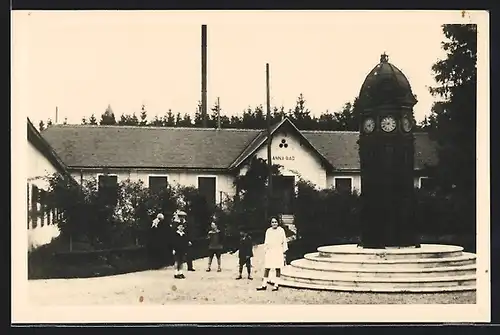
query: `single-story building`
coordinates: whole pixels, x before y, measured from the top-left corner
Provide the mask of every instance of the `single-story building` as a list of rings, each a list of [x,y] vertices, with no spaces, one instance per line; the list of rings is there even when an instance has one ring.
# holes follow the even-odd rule
[[[99,178],[99,183],[115,183],[127,179],[144,181],[148,187],[160,187],[168,183],[198,187],[211,203],[218,204],[226,197],[235,195],[236,191],[233,184],[235,177],[245,173],[252,157],[267,158],[267,130],[186,128],[171,127],[70,125],[54,125],[43,131],[42,136],[56,152],[76,181],[91,177]],[[281,176],[273,183],[279,192],[283,192],[283,198],[291,198],[298,177],[310,181],[319,188],[340,188],[361,192],[360,166],[357,141],[360,133],[351,131],[313,131],[299,130],[290,119],[285,118],[271,127],[272,145],[272,163],[281,165]],[[419,187],[425,177],[425,167],[437,163],[436,144],[424,133],[415,133],[415,187]],[[292,213],[293,209],[284,202],[283,213]]]
[[[48,243],[60,233],[55,221],[60,217],[60,213],[56,210],[47,210],[45,202],[46,191],[49,186],[45,178],[48,175],[58,173],[70,178],[70,174],[62,161],[28,118],[27,123],[28,155],[28,162],[27,169],[28,173],[27,184],[27,210],[28,246],[29,250]]]

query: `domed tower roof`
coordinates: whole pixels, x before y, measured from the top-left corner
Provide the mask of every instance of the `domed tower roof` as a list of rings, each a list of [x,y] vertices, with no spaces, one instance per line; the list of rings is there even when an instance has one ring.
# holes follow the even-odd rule
[[[416,104],[417,100],[413,94],[408,80],[404,74],[395,66],[388,62],[388,57],[385,53],[381,55],[379,64],[375,66],[367,76],[361,88],[358,100],[359,104],[365,107],[375,107],[384,104],[396,104],[400,106],[412,106]]]

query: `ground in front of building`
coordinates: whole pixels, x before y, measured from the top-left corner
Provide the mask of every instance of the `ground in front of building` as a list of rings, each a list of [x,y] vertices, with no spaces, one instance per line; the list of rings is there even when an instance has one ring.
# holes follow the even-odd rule
[[[180,304],[371,304],[476,304],[476,292],[407,294],[356,293],[306,290],[282,287],[276,292],[271,291],[257,292],[256,288],[261,284],[263,268],[263,246],[256,246],[254,252],[255,256],[252,260],[254,266],[252,273],[254,280],[246,280],[246,268],[242,280],[236,280],[238,263],[237,253],[233,255],[227,254],[222,255],[222,272],[212,271],[206,273],[207,257],[194,261],[195,272],[185,272],[186,280],[174,279],[174,272],[172,267],[159,270],[153,270],[99,278],[32,280],[28,281],[29,297],[32,304],[47,305],[122,305],[144,304],[157,305]],[[215,258],[211,269],[217,270]]]

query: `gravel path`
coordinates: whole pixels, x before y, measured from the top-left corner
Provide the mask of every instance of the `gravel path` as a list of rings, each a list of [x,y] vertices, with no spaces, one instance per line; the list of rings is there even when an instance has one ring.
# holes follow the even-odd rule
[[[335,292],[304,290],[283,287],[277,292],[265,291],[260,293],[255,290],[262,278],[262,247],[256,246],[254,250],[255,257],[251,260],[254,265],[253,272],[254,280],[235,280],[237,273],[237,255],[223,254],[222,259],[222,272],[219,273],[213,270],[217,266],[214,258],[212,272],[206,272],[207,258],[194,261],[196,272],[184,272],[187,278],[183,280],[173,279],[173,268],[153,270],[99,278],[71,279],[33,280],[28,281],[29,297],[33,303],[43,305],[127,305],[150,304],[158,305],[171,304],[333,304],[474,304],[476,300],[476,292],[467,292],[428,294],[392,294]]]

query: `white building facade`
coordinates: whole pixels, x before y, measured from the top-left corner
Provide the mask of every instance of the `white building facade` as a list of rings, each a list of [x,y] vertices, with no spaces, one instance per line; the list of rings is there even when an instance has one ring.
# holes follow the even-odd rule
[[[27,224],[28,236],[28,245],[29,251],[40,246],[51,242],[53,238],[57,237],[60,233],[56,223],[57,220],[60,215],[57,210],[48,210],[46,206],[45,197],[49,186],[47,182],[46,177],[55,173],[63,174],[67,173],[63,163],[57,156],[50,146],[43,138],[28,118],[27,130],[28,140],[28,162],[27,169],[28,173],[27,184],[27,206],[28,220]]]

